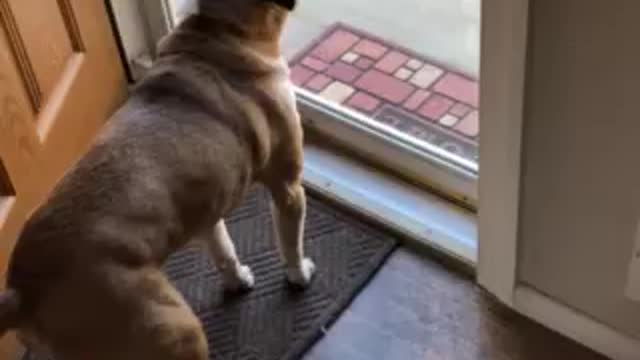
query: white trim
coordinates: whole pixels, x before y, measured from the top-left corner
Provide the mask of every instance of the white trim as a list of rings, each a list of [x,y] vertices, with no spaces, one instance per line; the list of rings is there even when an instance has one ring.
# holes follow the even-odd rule
[[[305,148],[304,179],[305,185],[374,220],[397,231],[412,240],[445,253],[472,267],[477,263],[477,237],[476,216],[422,189],[403,182],[392,176],[380,172],[352,159],[345,158],[324,148],[308,144]]]
[[[130,65],[134,59],[144,54],[148,54],[152,53],[151,39],[149,37],[149,30],[147,24],[148,20],[142,10],[142,8],[138,2],[126,1],[109,0],[110,5],[113,13],[123,47],[125,57]]]
[[[528,0],[483,0],[482,5],[481,65],[480,138],[479,216],[479,240],[478,283],[507,305],[513,305],[513,294],[516,281],[517,246],[520,180],[520,165],[527,41],[528,11]]]
[[[636,360],[640,358],[640,341],[625,335],[582,314],[526,286],[518,286],[515,291],[515,309],[525,315],[538,321],[544,325],[614,360]]]
[[[147,26],[152,44],[152,56],[155,57],[156,49],[158,42],[171,31],[174,26],[173,16],[170,16],[173,12],[171,8],[172,6],[169,0],[142,0],[141,5],[147,22]]]

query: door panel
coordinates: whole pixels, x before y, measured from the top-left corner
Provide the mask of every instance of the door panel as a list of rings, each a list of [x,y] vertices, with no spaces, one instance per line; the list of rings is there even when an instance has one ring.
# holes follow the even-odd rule
[[[7,261],[16,237],[28,215],[43,199],[68,166],[86,150],[96,132],[125,96],[126,82],[104,2],[96,0],[0,0],[0,284],[4,285]],[[14,348],[6,341],[0,344],[0,359],[10,358]]]
[[[0,158],[0,206],[2,206],[2,201],[6,201],[9,198],[15,195],[15,192],[9,176],[3,163]]]
[[[71,17],[70,21],[76,21],[73,12],[62,12],[61,4],[67,1],[54,1],[24,0],[19,2],[13,1],[10,5],[10,10],[7,14],[7,19],[15,21],[15,27],[18,31],[15,38],[22,40],[22,43],[12,43],[16,46],[24,47],[21,51],[25,53],[29,61],[20,65],[24,67],[31,67],[26,70],[31,72],[35,78],[35,90],[40,98],[40,104],[45,103],[48,97],[73,56],[78,49],[73,48],[71,38],[64,20],[65,17]]]

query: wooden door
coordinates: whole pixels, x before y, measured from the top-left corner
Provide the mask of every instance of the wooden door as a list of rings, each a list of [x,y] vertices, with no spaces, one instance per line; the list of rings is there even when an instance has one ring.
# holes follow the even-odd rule
[[[104,0],[0,0],[0,285],[4,287],[7,260],[19,232],[27,216],[43,198],[69,165],[83,153],[99,128],[125,96],[126,83]],[[0,343],[0,359],[11,359],[15,350],[14,342],[10,339]]]

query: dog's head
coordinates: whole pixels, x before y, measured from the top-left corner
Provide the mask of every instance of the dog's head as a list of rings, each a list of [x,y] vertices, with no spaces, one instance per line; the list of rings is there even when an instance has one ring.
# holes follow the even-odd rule
[[[290,11],[292,11],[295,9],[297,1],[295,0],[262,0],[262,2],[269,2],[281,6]]]
[[[197,0],[201,8],[213,5],[217,5],[231,7],[234,5],[239,4],[243,6],[249,6],[249,7],[258,5],[262,3],[267,4],[274,4],[279,6],[289,11],[293,11],[295,8],[298,0]]]
[[[275,40],[280,37],[282,30],[288,16],[289,12],[295,9],[297,0],[198,0],[198,13],[215,21],[221,21],[229,24],[233,24],[234,28],[250,36],[259,36],[263,38],[268,37]]]

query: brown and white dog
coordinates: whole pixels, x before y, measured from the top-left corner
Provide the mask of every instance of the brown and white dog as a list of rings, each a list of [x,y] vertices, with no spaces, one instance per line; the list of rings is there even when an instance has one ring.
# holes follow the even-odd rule
[[[25,342],[50,352],[59,360],[206,360],[209,353],[201,325],[187,304],[161,271],[162,262],[173,252],[193,241],[206,245],[228,288],[249,290],[255,282],[250,269],[239,261],[222,219],[239,203],[253,182],[264,184],[272,193],[274,218],[289,282],[304,287],[314,275],[314,262],[304,257],[302,236],[305,213],[305,194],[300,182],[303,162],[302,131],[286,63],[280,53],[280,36],[289,11],[294,8],[295,0],[199,0],[199,13],[185,20],[161,45],[157,62],[98,136],[92,148],[60,181],[44,204],[35,211],[24,227],[11,258],[6,291],[0,295],[0,335],[13,328]]]

